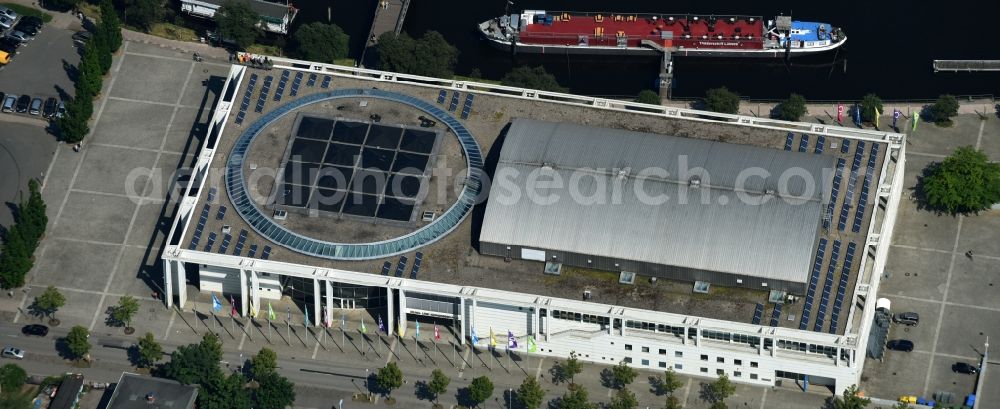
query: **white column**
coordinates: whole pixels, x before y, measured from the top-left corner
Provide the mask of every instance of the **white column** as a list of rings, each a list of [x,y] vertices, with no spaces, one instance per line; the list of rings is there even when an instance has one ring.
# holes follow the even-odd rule
[[[253,309],[253,315],[260,317],[261,306],[260,301],[260,288],[259,277],[258,272],[254,270],[250,270],[250,290],[251,298]]]
[[[321,314],[320,310],[321,306],[320,295],[320,282],[318,278],[313,280],[313,290],[314,298],[313,319],[314,325],[319,326],[321,322]]]
[[[765,341],[765,337],[761,336],[760,341],[758,347],[758,355],[763,355],[763,346]]]
[[[688,341],[688,328],[690,327],[684,326],[683,329],[682,339],[682,343],[683,345],[687,345]]]
[[[836,366],[839,367],[841,366],[840,360],[841,348],[838,346],[836,349],[836,353],[834,358]]]
[[[162,260],[164,279],[163,287],[164,291],[164,295],[167,309],[173,306],[173,276],[172,261],[164,259]]]
[[[407,326],[407,312],[405,291],[401,287],[399,290],[399,319],[400,325]]]
[[[331,281],[325,280],[326,304],[325,311],[326,315],[326,319],[330,322],[332,327],[333,319],[332,315],[333,305],[332,303],[333,299],[333,286]]]
[[[626,321],[624,317],[619,319],[621,320],[621,329],[620,334],[623,338],[626,334]]]
[[[459,316],[460,320],[459,324],[460,328],[458,341],[460,345],[465,345],[465,339],[467,332],[467,327],[468,315],[466,309],[465,297],[459,297],[459,305],[460,309]]]
[[[395,302],[393,289],[390,287],[386,287],[386,292],[387,314],[385,325],[386,325],[386,331],[390,334],[397,334],[398,330],[395,325],[395,311]]]
[[[183,309],[186,302],[186,271],[183,262],[175,259],[173,269],[176,274],[176,283],[178,295],[178,307]]]
[[[531,331],[533,338],[537,339],[540,325],[540,310],[537,306],[533,306],[533,313],[532,326]]]
[[[695,342],[695,346],[701,346],[700,340],[701,338],[701,332],[700,328],[696,328],[696,335]]]
[[[241,268],[239,271],[239,287],[241,296],[240,313],[243,317],[247,316],[248,311],[247,304],[248,299],[247,286],[247,277],[246,270]]]

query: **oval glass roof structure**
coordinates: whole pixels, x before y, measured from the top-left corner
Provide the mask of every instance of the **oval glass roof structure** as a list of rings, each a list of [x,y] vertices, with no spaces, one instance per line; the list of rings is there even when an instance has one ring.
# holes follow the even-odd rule
[[[282,246],[297,252],[312,256],[336,260],[365,260],[389,257],[407,252],[434,242],[451,232],[468,216],[475,204],[482,187],[483,157],[480,147],[469,131],[456,119],[445,111],[429,103],[408,95],[376,89],[341,89],[333,91],[314,94],[297,99],[272,110],[252,124],[239,136],[226,162],[226,189],[234,207],[242,218],[259,234]],[[249,197],[244,178],[244,160],[255,138],[273,122],[303,106],[333,99],[359,97],[381,99],[405,104],[429,114],[449,128],[458,137],[466,162],[468,175],[457,201],[446,211],[432,222],[408,234],[383,241],[366,243],[335,243],[301,235],[278,224],[262,213]]]

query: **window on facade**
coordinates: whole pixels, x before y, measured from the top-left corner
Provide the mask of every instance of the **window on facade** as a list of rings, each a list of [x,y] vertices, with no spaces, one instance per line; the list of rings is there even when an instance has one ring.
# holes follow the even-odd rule
[[[704,373],[708,373],[708,368],[704,367],[701,367],[700,370],[700,372]]]
[[[661,360],[658,364],[659,367],[661,368],[665,368],[667,367],[667,363],[662,361]]]
[[[708,355],[704,354],[703,353],[700,357],[701,360],[704,361],[708,361]]]
[[[678,358],[682,358],[683,356],[683,352],[681,351],[675,351],[675,357]]]
[[[625,357],[624,359],[623,357],[623,362],[630,363],[632,363],[632,358],[630,357]]]
[[[667,353],[665,349],[659,349],[659,355],[666,355]]]
[[[729,342],[732,338],[732,334],[727,332],[716,331],[708,330],[702,330],[702,335],[704,338],[716,340]]]
[[[742,360],[738,359],[734,359],[734,364],[738,366],[741,366],[742,364]]]
[[[649,347],[645,347],[645,346],[641,348],[641,349],[643,353],[648,353],[649,351]]]
[[[726,372],[722,369],[717,369],[716,373],[718,374],[716,375],[722,375]]]
[[[751,373],[749,376],[751,380],[757,380],[758,378],[757,374]]]
[[[641,361],[641,365],[645,366],[649,366],[650,365],[650,361],[647,359],[642,359]]]
[[[758,362],[751,361],[750,363],[750,367],[754,368],[758,368]]]
[[[717,363],[725,363],[725,358],[723,357],[717,357]]]
[[[697,329],[695,328],[688,328],[688,338],[691,339],[695,339],[697,336]]]
[[[733,376],[738,378],[742,376],[742,373],[738,371],[734,371]]]
[[[631,351],[633,349],[631,344],[625,344],[625,350],[627,351]]]
[[[683,369],[683,365],[679,363],[676,363],[674,366],[675,369],[677,370],[681,370]]]

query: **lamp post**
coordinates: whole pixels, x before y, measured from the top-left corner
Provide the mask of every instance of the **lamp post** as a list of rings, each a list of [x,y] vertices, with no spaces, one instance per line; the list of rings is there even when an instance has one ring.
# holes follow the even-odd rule
[[[512,388],[508,388],[507,398],[508,402],[508,409],[512,409]]]

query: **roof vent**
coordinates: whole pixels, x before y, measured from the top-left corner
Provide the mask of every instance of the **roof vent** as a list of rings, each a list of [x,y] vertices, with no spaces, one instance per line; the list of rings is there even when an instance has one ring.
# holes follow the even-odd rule
[[[626,167],[618,170],[616,176],[619,180],[623,180],[623,179],[627,178],[630,172],[630,168]]]
[[[774,196],[775,194],[775,190],[773,189],[767,188],[769,189],[765,189],[764,194],[770,196]]]
[[[696,188],[700,187],[701,183],[700,177],[696,176],[694,176],[689,179],[689,187]]]

